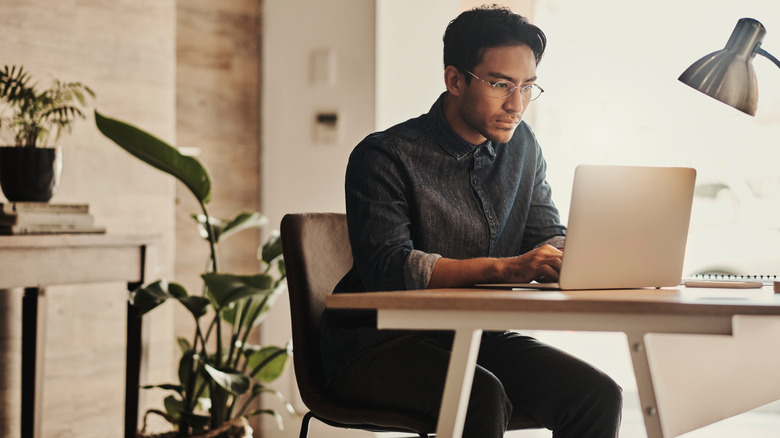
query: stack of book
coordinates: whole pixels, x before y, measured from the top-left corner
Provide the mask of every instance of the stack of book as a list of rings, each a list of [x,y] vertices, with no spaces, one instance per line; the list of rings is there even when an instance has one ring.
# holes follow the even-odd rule
[[[88,204],[57,204],[37,202],[17,202],[13,203],[0,203],[0,234],[6,235],[29,234],[85,233],[105,233],[105,228],[94,225],[94,219],[90,213]]]

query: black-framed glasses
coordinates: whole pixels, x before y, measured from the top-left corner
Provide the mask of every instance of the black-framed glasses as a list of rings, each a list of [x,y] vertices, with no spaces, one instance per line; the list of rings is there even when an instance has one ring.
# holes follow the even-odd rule
[[[466,73],[490,86],[495,97],[504,98],[511,96],[518,88],[522,97],[525,101],[532,101],[537,99],[545,91],[535,83],[521,87],[518,87],[510,81],[505,80],[501,80],[494,82],[490,82],[480,78],[473,73],[467,70],[464,70]]]

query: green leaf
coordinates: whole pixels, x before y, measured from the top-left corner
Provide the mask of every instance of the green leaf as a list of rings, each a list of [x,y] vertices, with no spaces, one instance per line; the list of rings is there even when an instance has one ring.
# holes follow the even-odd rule
[[[222,231],[221,236],[222,238],[226,238],[229,236],[242,230],[254,228],[261,228],[267,225],[268,221],[267,217],[258,212],[239,212],[231,221],[227,223]]]
[[[290,356],[289,347],[284,348],[276,346],[267,346],[262,348],[258,351],[254,351],[247,359],[248,366],[253,372],[252,376],[263,382],[271,382],[277,379],[282,373]]]
[[[140,287],[131,292],[129,299],[130,304],[136,308],[140,316],[145,314],[158,306],[168,299],[174,297],[169,291],[169,283],[165,280],[159,280],[148,285]]]
[[[209,233],[205,214],[191,214],[191,216],[196,222],[199,234],[204,240],[209,241]],[[218,242],[223,228],[226,226],[226,222],[218,217],[208,216],[208,222],[213,230],[215,235],[214,242]]]
[[[178,375],[180,383],[187,391],[191,391],[193,388],[189,387],[190,383],[190,377],[193,371],[195,362],[194,355],[192,349],[187,351],[183,352],[182,356],[179,362]]]
[[[284,404],[285,408],[289,414],[295,416],[299,414],[295,409],[290,401],[279,391],[275,389],[266,387],[259,384],[255,384],[252,389],[253,397],[262,393],[273,395],[276,397]]]
[[[184,389],[182,385],[170,384],[159,384],[157,385],[143,385],[142,388],[145,389],[149,389],[158,388],[166,390],[171,390],[176,392],[181,395]]]
[[[228,372],[221,371],[208,364],[204,364],[205,370],[215,383],[224,389],[234,394],[243,394],[250,390],[251,385],[251,381],[250,377],[242,373],[232,370]]]
[[[261,228],[268,224],[268,218],[257,212],[241,212],[229,221],[209,216],[209,222],[214,231],[215,239],[216,243],[242,230],[254,228]],[[197,222],[199,233],[203,239],[208,240],[208,231],[205,214],[192,214],[191,217]]]
[[[203,297],[190,297],[184,287],[176,283],[169,283],[165,280],[160,280],[145,286],[139,287],[130,294],[130,304],[136,307],[141,315],[146,313],[158,306],[168,299],[174,298],[181,302],[193,315],[196,320],[203,316],[207,311],[210,301]]]
[[[274,419],[279,430],[284,430],[283,421],[281,416],[276,411],[268,409],[258,409],[251,411],[245,415],[247,418],[258,415],[264,414],[271,415]]]
[[[175,298],[183,298],[188,297],[188,293],[184,287],[177,283],[169,283],[168,286],[167,291],[170,295]]]
[[[205,273],[201,275],[208,289],[208,295],[215,307],[220,310],[229,304],[238,300],[252,296],[261,296],[273,293],[273,279],[270,275],[264,274],[258,274],[246,276],[241,276],[230,274]]]
[[[266,318],[274,303],[284,289],[285,288],[277,287],[270,293],[261,297],[255,297],[255,296],[240,300],[228,306],[223,310],[222,315],[223,320],[234,326],[237,323],[236,318],[239,311],[244,312],[245,316],[240,328],[248,328],[260,325]]]
[[[178,399],[174,396],[170,395],[163,400],[164,406],[168,415],[174,419],[178,419],[181,418],[182,413],[185,408],[185,405],[183,401]]]
[[[206,314],[211,301],[204,297],[194,296],[190,297],[180,298],[179,300],[192,314],[196,320]]]
[[[263,247],[261,255],[262,255],[262,259],[265,263],[270,265],[273,261],[282,255],[282,246],[281,242],[280,233],[278,230],[274,230],[270,235]]]
[[[177,343],[179,347],[182,354],[183,354],[193,349],[192,348],[192,347],[188,340],[182,337],[178,337],[177,339]]]
[[[209,203],[211,196],[211,183],[209,175],[204,166],[195,158],[183,155],[175,148],[154,136],[130,124],[114,119],[106,117],[95,111],[95,119],[98,129],[107,137],[131,154],[150,165],[173,176],[184,184],[202,204]]]

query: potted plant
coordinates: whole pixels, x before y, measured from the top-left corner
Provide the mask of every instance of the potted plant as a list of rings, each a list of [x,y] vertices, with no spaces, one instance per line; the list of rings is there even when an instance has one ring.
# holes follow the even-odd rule
[[[281,427],[279,414],[273,410],[250,410],[251,402],[264,393],[274,394],[282,399],[289,412],[295,413],[282,394],[266,385],[282,374],[291,354],[291,346],[258,346],[248,342],[250,333],[262,323],[276,298],[285,290],[285,272],[278,232],[273,232],[258,254],[264,270],[256,275],[235,275],[218,272],[217,245],[226,238],[242,230],[264,226],[268,220],[258,212],[242,212],[230,220],[221,220],[210,216],[206,207],[211,198],[211,182],[207,171],[197,159],[183,155],[163,141],[129,124],[103,116],[96,111],[95,120],[98,128],[104,135],[141,160],[177,178],[193,193],[202,209],[201,213],[192,215],[210,249],[208,271],[202,274],[203,289],[200,295],[190,295],[181,285],[161,280],[140,287],[131,293],[130,302],[142,315],[168,300],[177,301],[187,309],[194,319],[196,328],[191,340],[180,338],[178,342],[182,354],[178,369],[179,382],[146,386],[146,388],[161,388],[172,393],[164,399],[165,411],[153,409],[145,413],[159,415],[172,424],[174,431],[159,436],[194,437],[223,437],[252,436],[246,418],[259,414],[273,415]],[[146,436],[143,427],[139,435]]]
[[[76,120],[86,118],[82,110],[95,93],[88,87],[78,82],[62,82],[55,79],[50,87],[42,89],[32,82],[28,73],[21,67],[5,65],[0,71],[0,146],[0,175],[0,186],[7,199],[14,202],[30,201],[45,202],[50,200],[58,186],[62,165],[61,149],[55,144],[63,132],[70,132]]]

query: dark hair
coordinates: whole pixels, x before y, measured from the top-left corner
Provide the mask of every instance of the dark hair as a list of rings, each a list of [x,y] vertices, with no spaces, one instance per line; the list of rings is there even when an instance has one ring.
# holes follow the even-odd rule
[[[546,46],[546,36],[538,27],[532,24],[524,17],[514,13],[507,7],[495,5],[485,5],[463,12],[448,24],[443,38],[444,46],[443,58],[445,67],[452,65],[461,70],[471,70],[480,63],[486,49],[510,45],[526,45],[532,49],[537,65],[541,59]]]

